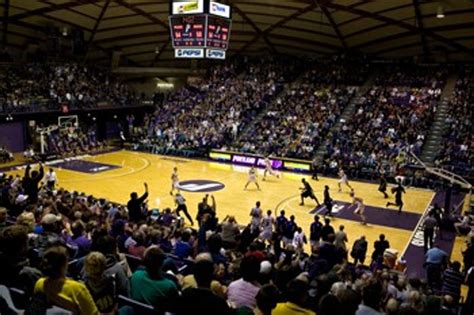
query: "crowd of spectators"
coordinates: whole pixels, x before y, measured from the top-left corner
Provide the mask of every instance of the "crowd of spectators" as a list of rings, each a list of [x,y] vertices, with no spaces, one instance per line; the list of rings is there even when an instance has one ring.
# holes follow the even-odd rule
[[[81,109],[97,107],[99,103],[112,104],[116,106],[134,105],[141,96],[106,71],[93,67],[89,67],[75,63],[48,63],[34,63],[18,65],[14,64],[2,69],[0,73],[0,112],[6,113],[48,110],[59,110],[66,106],[70,109],[77,108]]]
[[[354,240],[352,249],[346,244],[353,236],[347,235],[342,225],[336,231],[328,217],[322,223],[317,215],[311,225],[308,239],[293,214],[287,218],[285,210],[274,216],[269,210],[265,216],[259,207],[253,209],[250,224],[240,226],[232,215],[220,220],[217,202],[213,196],[205,196],[197,206],[197,228],[185,226],[181,217],[172,208],[148,209],[148,185],[141,197],[133,193],[126,207],[101,199],[47,185],[40,185],[44,171],[42,165],[33,171],[29,165],[22,176],[1,176],[0,181],[0,256],[3,265],[0,271],[0,284],[22,290],[25,294],[15,298],[15,302],[24,301],[23,308],[39,310],[53,305],[77,314],[114,314],[119,308],[122,315],[133,309],[154,308],[155,314],[272,314],[277,315],[308,314],[358,314],[418,314],[455,315],[460,310],[465,314],[472,314],[474,291],[474,237],[469,235],[469,243],[464,255],[464,269],[459,262],[448,262],[447,255],[434,244],[426,255],[428,277],[435,271],[439,282],[410,278],[398,271],[386,254],[391,244],[382,234],[374,244],[372,254],[368,255],[369,245],[363,235]],[[459,303],[460,287],[465,279],[469,287],[466,301]],[[1,297],[0,304],[2,314],[10,314],[9,308]]]
[[[269,103],[282,89],[285,83],[293,80],[301,65],[298,61],[290,61],[275,57],[256,60],[246,58],[237,62],[228,63],[212,68],[204,80],[194,85],[190,84],[168,97],[153,115],[146,117],[141,133],[150,141],[166,149],[183,149],[206,150],[210,148],[219,148],[234,141],[237,136]]]
[[[473,132],[474,110],[474,73],[467,71],[457,80],[453,94],[450,98],[446,121],[447,130],[445,131],[442,150],[436,160],[437,165],[459,174],[472,174],[472,168],[474,164],[474,137]]]
[[[359,176],[361,172],[374,173],[382,169],[391,174],[396,174],[396,169],[408,162],[408,151],[420,155],[426,136],[429,131],[434,114],[446,80],[446,71],[438,67],[391,67],[382,68],[382,73],[375,79],[375,83],[359,101],[356,105],[355,112],[349,120],[344,122],[340,131],[329,135],[325,145],[326,152],[322,168],[329,173],[335,173],[339,167],[349,167],[352,176]]]
[[[90,153],[104,148],[105,143],[98,140],[95,129],[96,129],[94,125],[83,128],[75,126],[72,126],[68,128],[62,128],[52,125],[43,137],[45,146],[44,149],[44,153],[49,154],[55,154],[59,156],[74,156],[79,154]],[[38,130],[36,134],[39,138],[42,132]],[[42,140],[38,139],[38,143]]]
[[[368,72],[368,66],[364,64],[360,65],[354,64],[354,69],[349,72],[343,64],[336,61],[333,64],[317,62],[307,65],[311,69],[304,73],[301,80],[287,89],[287,93],[281,97],[269,107],[264,116],[244,135],[236,143],[231,144],[234,150],[265,155],[284,156],[305,159],[312,159],[317,149],[330,129],[336,122],[342,111],[358,89],[355,87],[364,83]]]

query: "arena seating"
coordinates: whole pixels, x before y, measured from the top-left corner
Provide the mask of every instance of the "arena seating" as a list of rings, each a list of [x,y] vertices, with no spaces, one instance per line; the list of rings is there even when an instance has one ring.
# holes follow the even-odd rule
[[[261,59],[257,60],[245,60],[241,66],[227,65],[212,69],[204,82],[199,83],[199,86],[187,86],[170,96],[152,117],[146,117],[144,128],[139,132],[166,152],[182,150],[200,150],[204,152],[211,148],[219,148],[226,144],[231,143],[256,115],[258,115],[281,90],[284,84],[293,80],[298,72],[300,65],[296,60],[293,64],[287,60],[271,59]]]
[[[106,72],[96,67],[89,67],[73,63],[33,63],[20,65],[14,64],[9,66],[0,73],[0,113],[32,112],[50,110],[60,110],[64,105],[71,109],[85,109],[98,107],[102,103],[114,106],[127,106],[134,105],[139,101],[141,96],[136,94],[133,90]]]
[[[457,81],[454,92],[449,101],[449,110],[446,122],[447,129],[444,136],[444,141],[441,152],[436,161],[436,164],[456,173],[466,175],[471,174],[471,178],[474,174],[473,166],[474,164],[474,138],[473,134],[474,106],[474,73],[467,69],[467,72],[461,75]]]
[[[328,173],[336,173],[338,166],[348,166],[351,171],[351,176],[357,177],[362,173],[374,173],[377,169],[381,168],[393,175],[398,167],[407,162],[407,153],[411,151],[416,154],[420,155],[433,116],[446,79],[446,74],[441,68],[402,68],[384,67],[378,71],[382,72],[375,80],[375,85],[370,88],[357,105],[352,118],[344,123],[340,132],[332,134],[325,145],[327,151],[323,168]]]
[[[263,117],[245,134],[240,138],[238,142],[231,145],[232,149],[240,151],[265,155],[283,156],[304,159],[313,159],[316,150],[330,129],[336,122],[342,111],[354,94],[356,90],[355,86],[360,85],[365,81],[367,74],[367,65],[361,65],[350,72],[346,71],[342,65],[336,62],[332,64],[317,62],[308,65],[309,70],[302,77],[299,82],[293,84],[284,96],[280,98],[269,107]]]

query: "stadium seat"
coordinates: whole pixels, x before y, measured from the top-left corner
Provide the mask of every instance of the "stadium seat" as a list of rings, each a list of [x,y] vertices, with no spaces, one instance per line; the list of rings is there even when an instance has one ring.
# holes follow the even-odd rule
[[[143,303],[137,301],[121,295],[120,294],[118,298],[119,310],[119,315],[155,315],[159,314],[154,308],[153,306]]]

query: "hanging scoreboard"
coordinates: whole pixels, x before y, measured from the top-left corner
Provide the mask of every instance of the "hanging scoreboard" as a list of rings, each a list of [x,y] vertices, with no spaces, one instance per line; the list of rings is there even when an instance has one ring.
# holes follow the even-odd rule
[[[205,0],[172,0],[170,3],[170,14],[169,21],[172,45],[175,49],[175,58],[198,58],[225,59],[227,48],[228,50],[231,31],[231,10],[230,6],[215,1]]]
[[[193,15],[189,16],[170,16],[170,28],[172,35],[173,47],[205,47],[205,28],[207,23],[206,16],[202,15]]]

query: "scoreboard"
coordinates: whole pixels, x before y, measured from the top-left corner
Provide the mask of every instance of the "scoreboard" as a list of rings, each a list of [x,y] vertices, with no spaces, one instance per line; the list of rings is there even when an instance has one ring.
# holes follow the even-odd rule
[[[225,59],[226,50],[228,50],[231,31],[231,10],[230,6],[213,1],[207,0],[170,0],[170,14],[169,21],[172,44],[175,49],[175,58],[200,58]]]
[[[172,37],[173,47],[205,47],[205,29],[207,24],[206,20],[206,16],[202,15],[194,15],[190,16],[170,16],[170,28],[172,33]]]
[[[227,50],[229,43],[231,23],[231,19],[220,18],[222,17],[207,16],[207,30],[206,47],[217,48]]]

